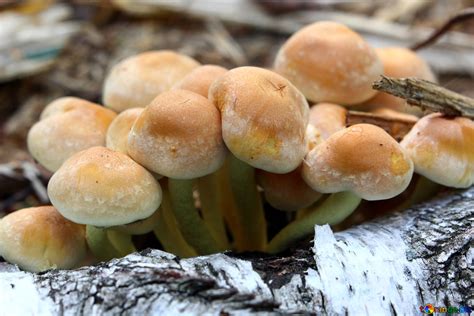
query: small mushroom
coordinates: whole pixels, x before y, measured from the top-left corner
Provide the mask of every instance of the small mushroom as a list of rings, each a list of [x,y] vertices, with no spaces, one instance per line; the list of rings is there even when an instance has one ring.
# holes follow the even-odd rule
[[[311,107],[309,114],[309,123],[315,127],[320,132],[323,139],[329,138],[332,134],[345,128],[346,126],[346,122],[347,110],[342,106],[330,103],[320,103]]]
[[[181,90],[171,90],[158,95],[138,118],[133,126],[129,136],[128,145],[128,150],[131,157],[149,170],[173,179],[194,179],[214,172],[223,164],[226,154],[226,150],[222,138],[219,112],[208,99],[191,91]]]
[[[68,219],[77,223],[103,227],[107,227],[126,224],[150,217],[157,209],[161,202],[161,189],[159,184],[149,172],[126,155],[116,152],[104,147],[93,147],[73,155],[53,175],[48,185],[48,194],[52,203],[62,215]]]
[[[356,124],[332,135],[324,142],[309,152],[303,165],[303,179],[314,189],[323,193],[333,193],[345,191],[351,191],[366,200],[375,200],[386,199],[396,196],[406,189],[411,179],[413,172],[413,163],[407,154],[395,140],[381,128],[370,124]]]
[[[196,93],[190,91],[177,89],[165,92],[156,97],[139,117],[133,126],[129,136],[128,148],[130,156],[145,167],[169,178],[168,183],[170,199],[175,216],[186,240],[201,254],[206,254],[225,249],[214,237],[200,216],[194,204],[193,193],[196,179],[213,173],[219,169],[224,162],[227,152],[222,138],[220,117],[219,112],[208,99]]]
[[[107,147],[115,151],[121,152],[128,155],[128,137],[133,125],[144,109],[142,108],[130,108],[120,113],[112,122],[109,127],[107,131],[106,140],[106,147]]]
[[[220,66],[214,65],[203,65],[198,67],[193,70],[188,74],[180,81],[173,86],[173,89],[177,89],[188,90],[194,92],[203,96],[207,98],[208,94],[209,88],[213,82],[224,74],[229,70]]]
[[[306,184],[301,175],[301,170],[302,166],[287,174],[276,174],[257,169],[257,179],[262,188],[263,188],[265,199],[270,205],[276,209],[284,211],[296,211],[302,208],[308,207],[318,200],[322,195],[322,194],[314,190]]]
[[[199,66],[199,63],[190,57],[167,50],[145,52],[128,58],[115,65],[111,70],[104,83],[103,92],[103,101],[104,105],[118,112],[135,107],[145,107],[159,94],[170,89],[175,84],[183,78],[194,69]]]
[[[21,268],[31,272],[38,272],[50,269],[70,269],[78,266],[85,258],[87,254],[87,249],[85,235],[85,227],[67,220],[52,206],[42,206],[22,209],[8,215],[0,220],[0,255],[10,262],[16,264]]]
[[[346,105],[358,104],[371,98],[376,92],[372,87],[372,83],[377,80],[383,71],[383,66],[375,52],[361,36],[345,26],[336,22],[323,21],[314,23],[303,28],[291,36],[279,50],[274,63],[275,70],[288,79],[312,102],[331,102]]]
[[[86,231],[88,245],[96,257],[103,260],[127,254],[135,249],[130,235],[121,233],[116,230],[108,230],[103,228],[127,224],[150,217],[158,208],[161,202],[162,196],[160,185],[148,171],[123,153],[113,151],[104,147],[93,147],[73,155],[53,175],[48,185],[48,194],[52,203],[63,216],[74,222],[88,225]]]
[[[403,78],[412,77],[426,80],[436,82],[436,78],[429,66],[422,58],[413,51],[409,49],[400,47],[388,47],[384,48],[377,48],[376,52],[382,62],[384,70],[383,75],[395,78]],[[410,106],[405,100],[383,92],[377,92],[377,94],[372,98],[364,103],[364,109],[368,110],[372,110],[380,107],[387,108],[400,112],[403,112],[420,115],[421,113],[419,108]]]
[[[271,71],[255,67],[239,67],[229,71],[213,83],[209,92],[209,98],[221,112],[222,122],[222,135],[227,146],[234,156],[254,167],[276,173],[287,173],[297,168],[301,162],[306,152],[306,146],[305,133],[308,122],[309,107],[303,95],[286,79]]]
[[[402,141],[401,145],[405,150],[414,162],[416,172],[435,182],[446,186],[458,188],[467,188],[474,184],[474,122],[469,119],[461,117],[446,117],[439,113],[434,113],[420,119]]]
[[[366,124],[357,124],[335,133],[322,143],[309,152],[303,165],[303,177],[310,187],[319,192],[333,194],[316,207],[291,223],[276,235],[268,246],[267,251],[274,253],[281,251],[293,242],[303,237],[311,232],[315,224],[338,224],[350,215],[360,203],[361,199],[370,200],[377,200],[388,199],[402,193],[408,186],[413,174],[413,163],[400,145],[388,134],[382,129],[374,125]]]
[[[38,162],[51,171],[56,171],[62,164],[66,160],[74,154],[85,149],[95,146],[101,146],[105,145],[105,137],[109,125],[116,116],[114,112],[99,105],[78,98],[70,97],[64,97],[56,100],[47,106],[42,113],[40,121],[33,125],[28,134],[27,141],[28,148],[31,154]]]

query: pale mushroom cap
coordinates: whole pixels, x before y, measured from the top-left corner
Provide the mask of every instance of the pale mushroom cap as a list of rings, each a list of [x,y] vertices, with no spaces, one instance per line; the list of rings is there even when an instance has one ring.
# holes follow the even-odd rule
[[[299,167],[288,174],[278,174],[272,173],[262,170],[257,170],[257,178],[258,182],[263,188],[266,201],[272,206],[277,209],[285,211],[295,211],[309,206],[318,200],[322,194],[313,190],[313,189],[306,184],[301,175],[301,167]]]
[[[435,182],[449,187],[464,188],[470,187],[474,182],[474,122],[469,119],[460,117],[452,118],[447,118],[438,113],[434,113],[420,119],[402,141],[401,144],[414,162],[416,172]]]
[[[160,95],[153,100],[136,121],[129,136],[128,150],[131,157],[148,169],[165,176],[177,179],[190,179],[200,177],[215,171],[223,164],[226,154],[226,149],[222,137],[220,117],[219,112],[207,98],[193,92],[184,90],[171,90]]]
[[[160,185],[149,172],[126,155],[103,147],[93,147],[76,154],[66,161],[52,177],[48,185],[48,194],[52,203],[63,216],[77,223],[106,227],[126,224],[149,217],[154,213],[161,203],[162,195]]]
[[[106,147],[107,147],[115,151],[121,152],[127,154],[128,152],[128,136],[131,130],[133,125],[142,112],[143,112],[144,108],[132,108],[124,111],[119,114],[112,122],[109,127],[107,131],[106,140]]]
[[[33,272],[38,272],[54,268],[63,269],[70,269],[76,267],[85,257],[87,253],[87,249],[85,237],[85,226],[76,224],[66,219],[52,206],[44,206],[22,209],[12,213],[0,220],[0,255],[10,262],[18,265],[23,269]]]
[[[346,105],[357,104],[370,98],[376,93],[372,88],[372,83],[378,79],[383,71],[382,64],[375,52],[362,37],[342,24],[327,21],[314,23],[303,28],[291,36],[278,52],[274,65],[275,70],[287,78],[310,100],[314,102],[331,102]]]
[[[166,50],[145,52],[128,58],[122,61],[113,67],[105,81],[103,91],[103,101],[104,105],[113,109],[118,112],[124,111],[126,109],[136,107],[145,107],[159,94],[170,89],[172,86],[183,78],[195,68],[199,66],[199,63],[190,57],[171,51]]]
[[[214,81],[223,75],[228,71],[226,68],[220,66],[214,65],[203,65],[198,67],[193,70],[180,81],[172,87],[175,89],[179,89],[188,90],[194,92],[203,96],[207,98],[208,94],[209,88]]]
[[[368,124],[356,124],[334,134],[323,143],[319,145],[309,152],[305,159],[302,172],[304,180],[316,191],[324,193],[332,193],[344,191],[351,191],[367,200],[375,200],[386,199],[396,196],[406,189],[413,175],[413,162],[394,139],[382,129],[376,126]]]
[[[40,121],[33,125],[28,134],[27,143],[29,151],[34,158],[47,169],[51,171],[56,171],[62,164],[66,160],[74,154],[85,149],[95,146],[101,146],[105,145],[106,132],[111,122],[117,116],[114,112],[99,105],[77,98],[67,97],[58,99],[47,106],[42,113]]]
[[[414,115],[396,111],[388,108],[378,108],[370,112],[378,115],[382,115],[389,118],[397,119],[407,121],[411,121],[416,122],[418,121],[418,117]]]
[[[212,85],[209,92],[209,98],[221,112],[223,137],[227,146],[236,157],[254,167],[276,173],[287,173],[297,168],[306,153],[306,146],[305,133],[308,122],[309,107],[303,95],[287,80],[281,76],[268,70],[254,67],[240,67],[229,71]]]
[[[309,121],[313,126],[319,130],[323,139],[329,138],[332,134],[345,128],[346,124],[347,110],[343,107],[335,104],[329,103],[320,103],[311,107],[309,117]]]
[[[436,82],[436,78],[429,66],[424,60],[413,51],[409,49],[400,47],[389,47],[385,48],[377,48],[376,52],[382,62],[384,70],[383,72],[385,76],[397,78],[405,78],[412,77],[426,80]],[[408,105],[404,99],[396,97],[386,93],[381,92],[377,92],[376,96],[364,103],[371,109],[380,107],[389,108],[396,111],[417,114],[417,115],[421,114],[421,110],[419,108]]]

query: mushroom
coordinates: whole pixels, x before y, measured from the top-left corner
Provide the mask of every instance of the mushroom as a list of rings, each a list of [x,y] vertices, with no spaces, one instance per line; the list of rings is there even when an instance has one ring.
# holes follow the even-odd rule
[[[208,99],[196,93],[190,91],[177,89],[165,92],[157,96],[143,112],[136,121],[129,136],[128,149],[132,158],[147,168],[169,178],[168,184],[172,207],[183,234],[189,244],[202,254],[212,253],[223,249],[220,240],[216,240],[200,217],[194,205],[193,192],[196,179],[213,173],[223,165],[227,152],[222,138],[220,117],[219,112]]]
[[[303,95],[286,79],[271,71],[255,67],[239,67],[229,71],[213,83],[209,92],[209,98],[221,112],[222,122],[222,135],[227,146],[234,156],[254,167],[276,173],[287,173],[297,168],[301,162],[306,152],[305,132],[308,121],[308,105]]]
[[[388,47],[384,48],[377,48],[376,52],[382,62],[384,70],[383,75],[395,78],[403,78],[412,77],[426,80],[436,82],[436,78],[429,66],[422,58],[413,51],[409,49],[400,47]],[[405,100],[383,92],[377,92],[377,94],[372,98],[364,103],[364,109],[371,110],[381,107],[388,108],[400,112],[405,112],[420,115],[422,111],[416,107],[409,106]]]
[[[467,188],[474,184],[474,122],[469,119],[461,117],[446,117],[439,113],[434,113],[420,119],[413,127],[411,131],[402,140],[401,145],[405,150],[414,162],[416,172],[435,182],[446,186],[458,188]]]
[[[221,126],[219,112],[208,99],[191,91],[181,90],[172,90],[163,93],[156,97],[142,113],[135,122],[129,135],[128,146],[129,155],[136,161],[148,169],[152,171],[173,179],[193,179],[215,172],[223,163],[226,155],[226,151],[221,134]]]
[[[38,272],[50,269],[70,269],[78,266],[85,258],[87,254],[87,249],[85,237],[85,227],[67,220],[52,206],[43,206],[22,209],[15,212],[11,213],[0,220],[0,255],[10,262],[16,264],[21,268],[31,272]]]
[[[70,97],[64,97],[56,100],[48,105],[44,110],[41,115],[40,121],[33,125],[28,134],[27,141],[28,148],[32,156],[41,164],[50,171],[56,171],[62,164],[66,160],[74,154],[85,149],[95,146],[101,146],[105,145],[105,136],[109,125],[116,116],[114,112],[99,105],[78,98]]]
[[[263,188],[265,199],[270,205],[276,209],[284,211],[296,211],[302,208],[308,207],[318,200],[322,195],[322,194],[314,190],[306,184],[301,175],[302,166],[301,166],[291,172],[286,174],[277,174],[268,172],[261,170],[257,170],[257,179],[262,188]]]
[[[118,112],[135,107],[145,107],[159,94],[170,89],[171,87],[194,69],[199,66],[199,63],[190,57],[167,50],[162,50],[158,51],[149,51],[128,58],[115,65],[111,70],[104,83],[103,92],[103,101],[104,105]]]
[[[332,135],[327,140],[310,151],[306,157],[303,166],[303,177],[310,187],[321,193],[334,193],[320,205],[303,216],[290,224],[274,237],[267,249],[271,253],[278,252],[284,249],[292,242],[310,233],[315,224],[337,224],[351,214],[358,205],[361,199],[370,200],[377,200],[388,199],[402,193],[408,186],[413,174],[413,163],[400,145],[388,134],[382,129],[374,125],[366,124],[356,124]]]
[[[114,232],[94,227],[108,227],[127,224],[150,217],[157,209],[161,203],[162,195],[160,185],[148,171],[123,153],[116,152],[104,147],[93,147],[73,155],[53,175],[48,185],[48,194],[52,203],[63,216],[74,222],[87,225],[87,235],[89,246],[96,256],[103,258],[104,245],[108,244],[107,238],[113,243],[120,244],[121,249],[134,250],[133,245],[128,235],[122,238],[118,232]],[[122,254],[121,250],[114,247]]]
[[[119,152],[126,154],[128,153],[128,137],[132,127],[136,120],[140,115],[144,109],[142,108],[130,108],[120,113],[112,122],[109,127],[107,131],[106,140],[106,147]]]
[[[326,139],[334,133],[343,129],[346,127],[346,122],[347,110],[342,106],[330,103],[320,103],[311,107],[309,114],[309,123],[315,127],[320,132],[323,139]]]
[[[233,154],[229,161],[229,168],[232,190],[238,211],[233,219],[240,224],[231,226],[237,226],[240,231],[232,233],[246,238],[244,248],[248,250],[263,250],[266,243],[266,228],[261,199],[256,187],[254,167],[275,173],[287,173],[297,168],[300,164],[306,152],[306,142],[305,133],[308,120],[308,105],[303,95],[286,79],[271,71],[255,67],[240,67],[229,71],[214,82],[209,91],[209,98],[221,112],[223,138],[228,148]]]
[[[323,21],[311,24],[301,29],[290,37],[280,49],[274,63],[274,69],[279,73],[289,79],[311,102],[331,102],[346,105],[358,104],[371,98],[377,92],[372,87],[372,83],[377,80],[383,71],[383,66],[375,52],[361,36],[345,26],[336,22]]]
[[[207,98],[208,94],[209,88],[213,82],[224,74],[229,70],[220,66],[214,65],[203,65],[198,67],[193,70],[188,74],[180,81],[173,86],[173,89],[179,89],[188,90],[194,92],[203,96]]]

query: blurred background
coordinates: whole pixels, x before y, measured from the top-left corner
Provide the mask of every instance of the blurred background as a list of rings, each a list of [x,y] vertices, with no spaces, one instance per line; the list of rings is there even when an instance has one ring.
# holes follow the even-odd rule
[[[450,18],[462,10],[474,6],[474,0],[389,0],[355,1],[333,0],[284,0],[280,1],[260,0],[142,0],[64,1],[44,0],[4,1],[0,2],[0,214],[19,208],[47,203],[46,184],[50,174],[35,163],[27,152],[25,139],[29,129],[38,118],[41,111],[53,99],[63,96],[76,96],[100,103],[102,84],[109,69],[121,59],[145,50],[172,49],[191,56],[203,64],[216,64],[231,68],[244,65],[271,67],[275,54],[283,42],[294,32],[306,24],[320,20],[334,20],[345,24],[361,34],[375,47],[394,46],[410,47],[426,38]],[[474,19],[470,18],[457,24],[437,42],[418,51],[438,74],[440,85],[474,98]]]

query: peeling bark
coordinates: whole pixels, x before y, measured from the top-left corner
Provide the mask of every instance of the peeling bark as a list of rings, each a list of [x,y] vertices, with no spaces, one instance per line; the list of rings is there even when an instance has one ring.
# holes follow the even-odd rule
[[[472,286],[474,278],[473,224],[474,216],[474,187],[466,191],[454,193],[394,215],[341,232],[333,233],[328,226],[315,226],[314,246],[307,249],[296,249],[286,256],[263,256],[256,254],[239,255],[227,253],[187,259],[181,259],[159,250],[147,250],[105,263],[72,271],[55,270],[39,274],[25,273],[6,263],[0,263],[0,315],[35,314],[137,315],[150,314],[245,314],[251,312],[266,314],[297,312],[336,315],[415,315],[419,313],[419,306],[428,303],[438,306],[474,305]]]

